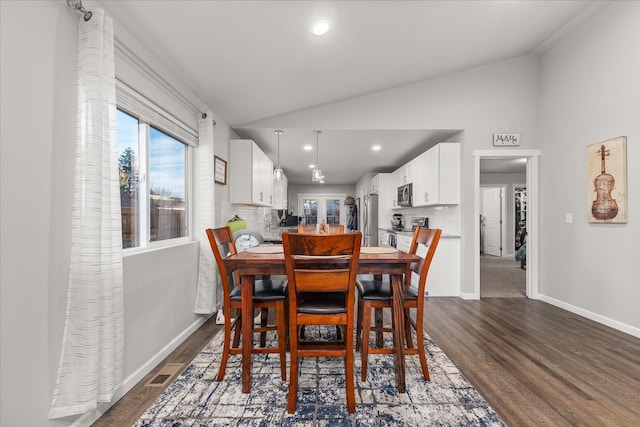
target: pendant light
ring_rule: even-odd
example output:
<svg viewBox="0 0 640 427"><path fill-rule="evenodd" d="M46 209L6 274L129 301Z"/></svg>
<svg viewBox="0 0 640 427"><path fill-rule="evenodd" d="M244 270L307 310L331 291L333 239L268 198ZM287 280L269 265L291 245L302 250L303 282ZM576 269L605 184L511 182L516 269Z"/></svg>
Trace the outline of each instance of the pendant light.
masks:
<svg viewBox="0 0 640 427"><path fill-rule="evenodd" d="M322 132L319 130L313 130L316 135L316 163L314 168L312 172L312 181L314 182L318 182L323 183L324 181L324 177L320 168L319 163L319 145L318 141L319 135Z"/></svg>
<svg viewBox="0 0 640 427"><path fill-rule="evenodd" d="M277 168L274 169L273 173L273 177L275 181L282 181L284 178L284 174L283 170L280 166L280 156L279 158L280 150L280 135L284 132L281 130L274 130L274 132L277 136Z"/></svg>

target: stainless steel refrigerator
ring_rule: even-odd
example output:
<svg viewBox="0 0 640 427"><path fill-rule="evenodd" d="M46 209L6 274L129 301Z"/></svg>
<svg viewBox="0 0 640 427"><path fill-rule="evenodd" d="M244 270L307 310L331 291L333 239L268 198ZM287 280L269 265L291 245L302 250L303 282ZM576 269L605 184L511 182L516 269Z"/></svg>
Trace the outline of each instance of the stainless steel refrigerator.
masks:
<svg viewBox="0 0 640 427"><path fill-rule="evenodd" d="M363 244L366 246L378 246L378 194L372 194L370 195L365 195L363 203L363 231L364 239Z"/></svg>

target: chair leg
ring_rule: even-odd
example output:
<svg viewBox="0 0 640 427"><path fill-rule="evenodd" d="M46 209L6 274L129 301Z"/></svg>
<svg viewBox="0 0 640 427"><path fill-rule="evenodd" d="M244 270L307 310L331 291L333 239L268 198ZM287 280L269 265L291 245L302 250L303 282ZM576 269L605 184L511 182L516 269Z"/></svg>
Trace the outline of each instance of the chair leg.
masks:
<svg viewBox="0 0 640 427"><path fill-rule="evenodd" d="M412 328L410 320L410 310L409 308L405 308L404 313L405 311L405 335L407 348L413 348L413 342L411 334L411 328Z"/></svg>
<svg viewBox="0 0 640 427"><path fill-rule="evenodd" d="M384 338L383 334L384 333L379 330L383 327L383 309L381 308L376 308L374 309L375 317L375 324L377 328L380 328L376 334L376 346L380 348L384 347Z"/></svg>
<svg viewBox="0 0 640 427"><path fill-rule="evenodd" d="M260 320L260 324L263 328L267 326L268 316L268 308L262 308L260 313L261 317ZM261 332L260 335L260 347L263 348L266 346L266 332Z"/></svg>
<svg viewBox="0 0 640 427"><path fill-rule="evenodd" d="M367 375L367 367L369 347L369 341L371 322L371 309L370 305L366 302L364 302L363 307L362 333L361 342L362 342L360 352L361 350L361 362L362 368L361 377L362 381L366 381Z"/></svg>
<svg viewBox="0 0 640 427"><path fill-rule="evenodd" d="M426 354L426 349L424 339L423 325L421 316L416 316L415 326L417 338L417 349L419 356L424 379L427 381L430 381L430 377L427 363Z"/></svg>
<svg viewBox="0 0 640 427"><path fill-rule="evenodd" d="M290 342L290 360L289 386L288 403L288 413L293 414L296 410L297 391L298 379L298 357L297 353L298 349L298 333L299 333L297 325L295 323L290 325L290 335L292 338Z"/></svg>
<svg viewBox="0 0 640 427"><path fill-rule="evenodd" d="M221 361L217 378L218 383L224 379L228 358L230 353L231 335L231 328L232 328L230 316L230 311L225 312L224 336L223 349ZM236 331L237 334L237 328Z"/></svg>
<svg viewBox="0 0 640 427"><path fill-rule="evenodd" d="M285 316L285 312L284 301L279 301L276 306L276 319L278 339L279 353L281 373L281 377L283 381L286 381L286 361L287 339L287 328Z"/></svg>
<svg viewBox="0 0 640 427"><path fill-rule="evenodd" d="M355 390L354 367L353 340L353 335L351 334L345 333L345 345L346 349L345 362L345 376L346 394L348 413L355 413ZM350 329L347 325L346 329L352 330L352 324Z"/></svg>
<svg viewBox="0 0 640 427"><path fill-rule="evenodd" d="M363 311L363 302L362 298L358 298L358 308L356 326L356 351L360 351L362 344L362 333Z"/></svg>

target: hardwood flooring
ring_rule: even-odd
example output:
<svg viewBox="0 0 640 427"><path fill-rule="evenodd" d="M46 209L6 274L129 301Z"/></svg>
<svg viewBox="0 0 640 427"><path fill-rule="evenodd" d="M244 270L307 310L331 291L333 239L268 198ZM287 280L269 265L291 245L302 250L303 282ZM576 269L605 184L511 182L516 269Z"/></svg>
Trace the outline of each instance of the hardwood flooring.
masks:
<svg viewBox="0 0 640 427"><path fill-rule="evenodd" d="M426 330L472 384L509 426L640 426L640 339L628 335L540 301L523 298L489 298L476 301L467 301L456 298L431 297L427 301L425 319ZM130 391L93 425L98 427L131 425L163 390L143 385L156 374L155 370ZM170 355L158 368L169 362L189 362L221 327L212 318Z"/></svg>

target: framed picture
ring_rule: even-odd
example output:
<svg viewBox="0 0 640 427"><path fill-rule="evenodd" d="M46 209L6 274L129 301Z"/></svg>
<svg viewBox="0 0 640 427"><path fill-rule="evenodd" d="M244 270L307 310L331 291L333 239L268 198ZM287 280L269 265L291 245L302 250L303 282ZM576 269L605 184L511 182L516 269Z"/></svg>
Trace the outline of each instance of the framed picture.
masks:
<svg viewBox="0 0 640 427"><path fill-rule="evenodd" d="M226 185L227 181L227 162L219 157L214 155L214 181L221 184Z"/></svg>
<svg viewBox="0 0 640 427"><path fill-rule="evenodd" d="M596 223L627 223L628 214L627 209L626 136L621 136L616 138L593 144L587 145L587 163L588 197L589 205L588 214L589 222Z"/></svg>

